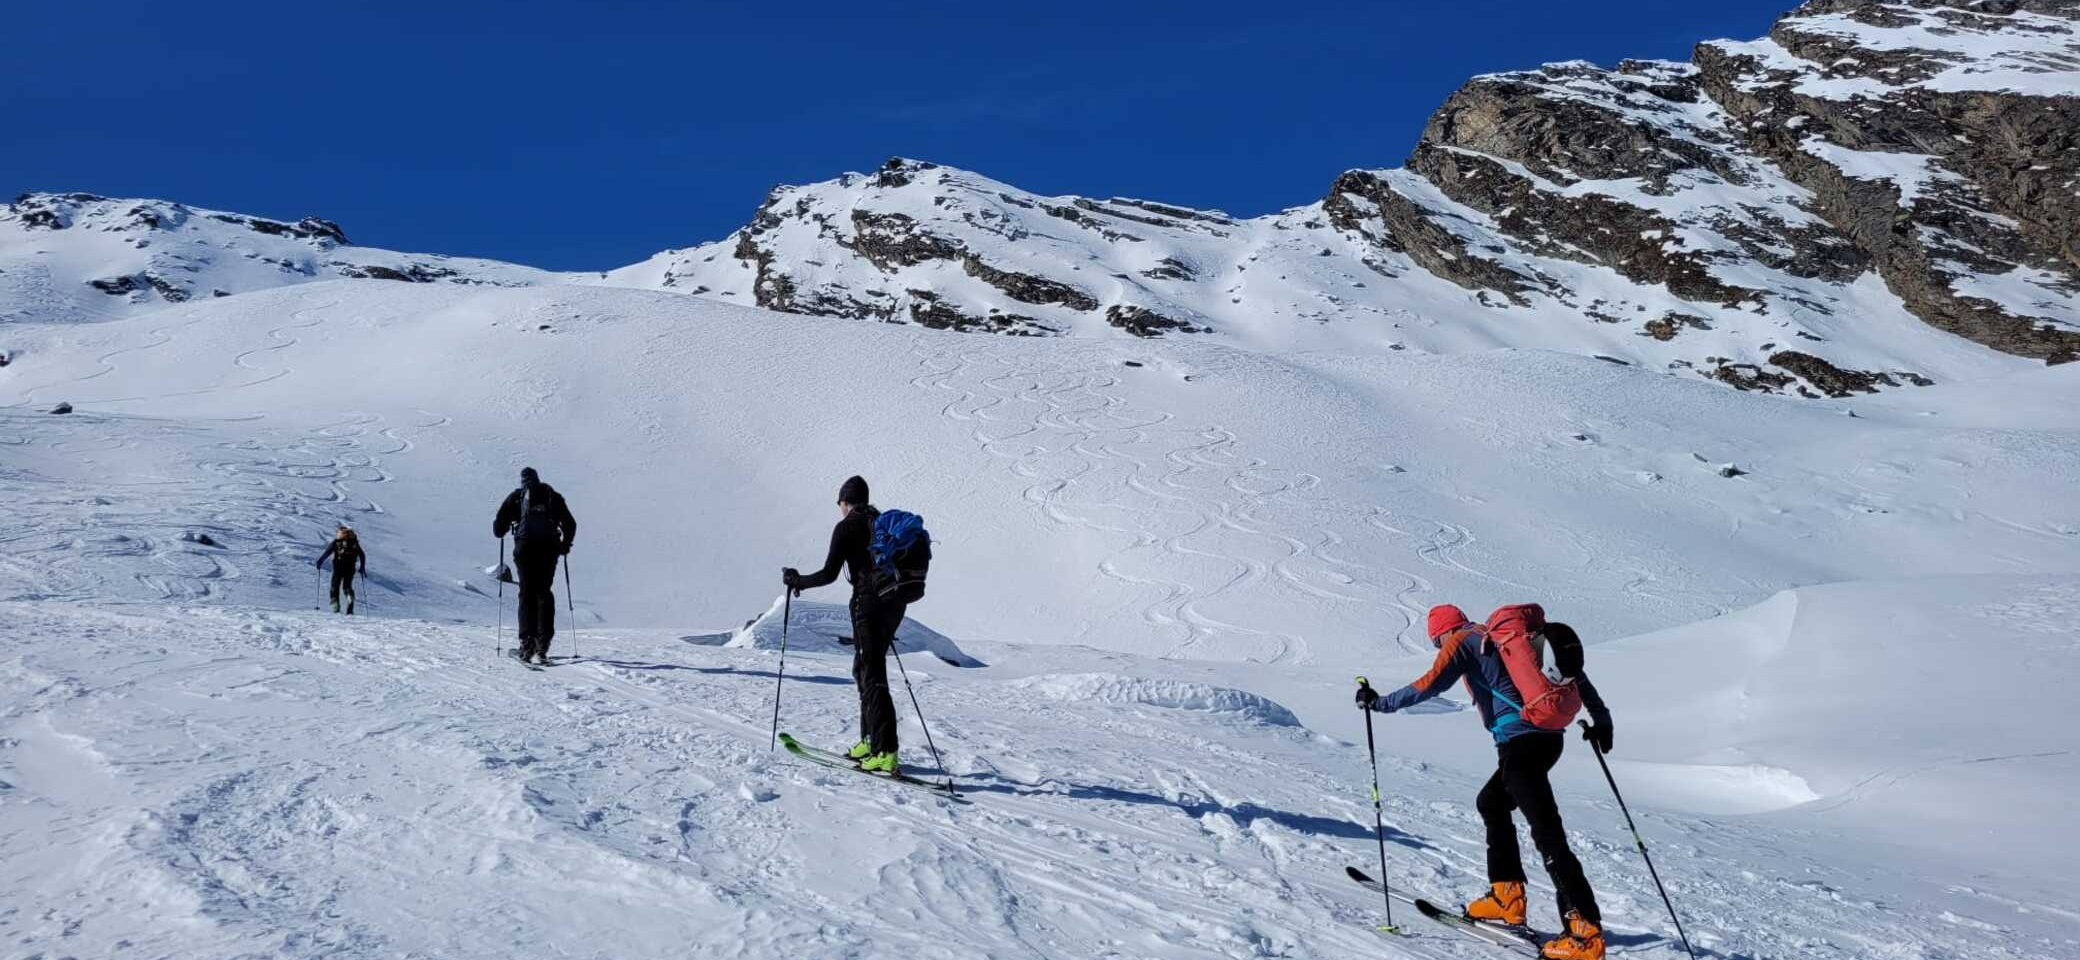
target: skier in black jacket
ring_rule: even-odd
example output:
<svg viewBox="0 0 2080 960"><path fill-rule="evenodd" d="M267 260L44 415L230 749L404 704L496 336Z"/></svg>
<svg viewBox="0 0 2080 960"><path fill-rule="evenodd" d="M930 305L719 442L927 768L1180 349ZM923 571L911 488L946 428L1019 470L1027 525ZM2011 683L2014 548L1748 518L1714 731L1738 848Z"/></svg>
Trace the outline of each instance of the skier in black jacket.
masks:
<svg viewBox="0 0 2080 960"><path fill-rule="evenodd" d="M837 504L842 517L834 528L826 561L820 570L805 575L791 567L783 569L783 584L795 592L833 584L842 565L852 588L850 608L855 644L853 673L860 698L860 741L848 753L865 770L894 774L899 772L896 716L886 671L886 657L905 614L906 604L880 599L873 589L872 537L878 510L869 504L869 487L863 478L853 475L840 488Z"/></svg>
<svg viewBox="0 0 2080 960"><path fill-rule="evenodd" d="M547 665L547 652L555 630L555 601L553 586L558 558L569 553L578 526L563 497L547 484L541 482L532 466L521 470L521 485L506 498L498 509L493 526L494 536L503 537L510 529L515 537L513 556L519 579L518 618L519 658Z"/></svg>
<svg viewBox="0 0 2080 960"><path fill-rule="evenodd" d="M330 589L330 597L333 613L341 612L340 597L343 588L347 597L345 613L352 616L356 598L353 579L357 571L365 576L366 568L366 554L359 545L356 533L348 526L342 524L337 527L335 538L313 564L321 569L327 558L333 559L334 566Z"/></svg>

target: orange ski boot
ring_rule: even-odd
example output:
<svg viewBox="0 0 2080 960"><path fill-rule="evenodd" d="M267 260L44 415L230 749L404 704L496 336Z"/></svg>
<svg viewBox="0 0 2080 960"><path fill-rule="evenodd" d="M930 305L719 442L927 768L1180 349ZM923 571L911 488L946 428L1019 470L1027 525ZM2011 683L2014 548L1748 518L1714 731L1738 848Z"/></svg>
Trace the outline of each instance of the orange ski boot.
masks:
<svg viewBox="0 0 2080 960"><path fill-rule="evenodd" d="M1542 954L1548 960L1603 960L1605 953L1605 943L1599 926L1584 919L1577 913L1570 911L1567 917L1566 932L1543 945Z"/></svg>
<svg viewBox="0 0 2080 960"><path fill-rule="evenodd" d="M1490 894L1470 902L1463 913L1467 918L1482 922L1515 926L1522 926L1526 921L1526 903L1523 884L1519 882L1493 882Z"/></svg>

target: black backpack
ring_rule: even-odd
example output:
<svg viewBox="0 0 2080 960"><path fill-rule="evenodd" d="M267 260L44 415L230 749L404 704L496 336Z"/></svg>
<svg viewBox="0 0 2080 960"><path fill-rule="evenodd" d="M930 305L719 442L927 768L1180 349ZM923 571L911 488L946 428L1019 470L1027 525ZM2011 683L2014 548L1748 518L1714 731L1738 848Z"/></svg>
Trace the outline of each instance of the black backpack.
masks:
<svg viewBox="0 0 2080 960"><path fill-rule="evenodd" d="M553 489L538 483L531 487L523 487L521 491L520 517L514 528L515 543L538 540L551 543L559 541L561 532L553 505L557 496Z"/></svg>

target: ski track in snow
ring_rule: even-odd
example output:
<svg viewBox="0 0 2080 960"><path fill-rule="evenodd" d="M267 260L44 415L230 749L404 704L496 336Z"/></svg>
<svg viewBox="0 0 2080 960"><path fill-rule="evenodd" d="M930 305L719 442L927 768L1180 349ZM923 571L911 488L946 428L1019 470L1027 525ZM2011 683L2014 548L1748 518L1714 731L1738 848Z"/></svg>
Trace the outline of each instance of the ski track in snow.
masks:
<svg viewBox="0 0 2080 960"><path fill-rule="evenodd" d="M210 606L174 606L169 616L59 603L4 603L0 610L39 639L0 658L0 843L9 885L29 898L0 912L0 936L88 955L116 940L151 953L374 957L416 952L458 956L574 951L589 955L868 956L1226 957L1317 956L1487 957L1490 951L1409 917L1414 938L1386 940L1371 931L1378 902L1340 876L1343 864L1375 865L1361 747L1217 713L1087 701L1027 700L1016 713L991 708L1010 689L997 680L936 666L911 671L954 779L973 803L959 807L766 751L773 655L596 632L558 640L568 658L541 674L493 657L488 629ZM1901 955L2049 958L2062 952L1995 921L2012 907L1931 924L1921 907L1859 895L1862 865L1833 863L1799 831L1658 814L1646 826L1698 945L1714 957ZM1390 880L1400 889L1450 898L1480 886L1483 869L1470 779L1387 756ZM1620 955L1681 956L1611 803L1569 798L1571 838L1597 885ZM839 658L796 656L784 724L815 743L844 740L854 700ZM903 733L930 774L912 717ZM1540 926L1551 891L1534 881Z"/></svg>
<svg viewBox="0 0 2080 960"><path fill-rule="evenodd" d="M1521 375L1532 400L1484 419L1424 406L1429 387L1467 375L1424 359L1386 370L1409 389L1373 406L1333 358L1268 372L1193 344L1048 344L831 324L596 292L481 296L374 282L189 309L193 318L83 334L63 365L10 367L20 407L77 372L82 413L0 412L0 625L0 942L35 955L727 955L1185 957L1492 955L1445 932L1387 941L1370 932L1378 902L1340 876L1343 864L1377 865L1347 678L1383 632L1421 656L1423 608L1479 591L1624 605L1674 623L1770 594L1789 577L1894 559L1856 545L1874 531L1922 576L2058 564L2074 533L2053 497L2073 449L2054 427L1974 429L1967 403L1936 408L1968 422L1939 431L1900 428L1908 414L1873 402L1871 433L1826 432L1800 406L1767 407L1845 468L1749 460L1756 479L1643 486L1705 457L1656 423L1602 423L1567 386L1607 372L1499 354L1480 361ZM638 483L618 461L694 436L708 442L682 468L721 448L748 459L698 476L753 498L799 451L755 457L791 420L752 416L812 380L812 400L890 399L930 454L984 506L931 506L974 544L989 522L1084 577L1045 581L1018 632L1058 643L984 650L985 669L910 665L948 769L975 802L961 807L767 753L773 656L567 626L555 652L581 656L538 675L494 659L489 628L302 613L326 579L307 564L341 519L389 536L363 612L494 618L488 586L453 580L483 540L476 486L514 455L555 397L580 407L569 474L617 493ZM1808 658L1734 660L1701 706L1616 651L1597 662L1631 744L1662 741L1620 777L1664 797L1743 775L1769 815L1686 815L1634 804L1694 937L1714 957L2071 957L2080 921L2060 900L2061 878L1914 861L1871 833L1933 783L1983 775L2008 799L2063 775L2069 754L1967 741L2035 735L1991 706L1955 752L1818 763L1821 779L1756 701L1810 703ZM1452 901L1482 886L1478 731L1448 703L1394 720L1382 758L1394 886ZM1563 810L1610 919L1615 955L1672 959L1678 949L1614 804L1562 771ZM386 360L396 330L439 340L456 365L497 358L421 394L422 367L381 413L332 406L343 383L314 359L342 349ZM1221 698L1040 697L1013 681L1048 673L1223 685L1264 698L1312 730L1202 705ZM789 662L785 726L817 745L849 743L854 702L842 661L799 654ZM1987 615L1986 641L2016 640L2033 671L2071 656L2072 591L2054 584ZM1732 431L1759 407L1641 379L1600 389L1703 410L1694 423ZM1312 454L1308 407L1263 418L1259 408L1318 402L1343 432L1367 423L1330 407L1351 397L1360 416L1415 424ZM923 614L1023 600L985 578L1021 572L991 556L944 565L971 594L945 594ZM562 371L547 320L594 334L612 375ZM659 541L639 511L588 528L602 559ZM1783 643L1783 636L1706 626L1679 661ZM1202 395L1158 379L1207 359L1237 364ZM1538 483L1482 474L1487 448L1520 451ZM834 462L874 454L883 440L825 435ZM817 393L832 369L869 371L855 393ZM714 577L711 552L673 543L671 561ZM933 771L906 710L905 760ZM750 424L700 433L707 404ZM1824 797L1806 810L1766 805L1794 788ZM711 390L717 369L774 391ZM1550 511L1553 488L1605 509ZM1668 529L1612 528L1636 511ZM1685 735L1734 756L1696 758ZM1423 471L1404 485L1388 453ZM1467 766L1425 762L1460 747ZM1932 564L1929 543L1963 559Z"/></svg>
<svg viewBox="0 0 2080 960"><path fill-rule="evenodd" d="M1501 583L1532 596L1539 592L1460 560L1459 550L1475 541L1470 527L1448 521L1396 513L1382 506L1322 497L1320 477L1250 456L1241 437L1217 424L1194 425L1172 412L1138 407L1117 390L1120 374L1101 366L1104 356L1066 349L1047 361L986 345L950 350L944 338L925 338L912 347L924 372L911 384L951 395L939 408L942 417L969 426L971 439L1026 484L1024 500L1056 528L1072 528L1122 544L1096 565L1097 573L1139 596L1141 620L1171 643L1166 656L1314 663L1307 640L1298 634L1221 617L1213 605L1231 599L1235 609L1261 608L1264 592L1285 593L1284 601L1356 605L1407 653L1429 651L1422 624L1429 606L1438 601L1432 580L1410 570L1356 559L1412 555L1447 572ZM1368 542L1352 543L1345 536L1367 534Z"/></svg>
<svg viewBox="0 0 2080 960"><path fill-rule="evenodd" d="M97 423L122 427L108 439L81 441L71 437L86 430L26 431L12 446L44 443L78 456L89 468L145 463L144 469L124 479L96 479L93 494L0 463L0 490L17 520L0 534L0 581L12 589L0 599L29 600L147 599L192 600L218 597L255 569L269 586L279 585L283 565L308 564L339 522L357 525L386 511L372 491L393 479L384 458L410 453L412 433L445 427L447 418L376 429L382 418L361 414L301 432L253 431L240 439L226 439L199 425L134 416L79 414L66 427L88 428ZM192 475L156 474L173 447L202 442ZM138 557L128 584L111 579L111 561ZM371 437L397 445L373 450ZM382 589L380 576L369 584Z"/></svg>

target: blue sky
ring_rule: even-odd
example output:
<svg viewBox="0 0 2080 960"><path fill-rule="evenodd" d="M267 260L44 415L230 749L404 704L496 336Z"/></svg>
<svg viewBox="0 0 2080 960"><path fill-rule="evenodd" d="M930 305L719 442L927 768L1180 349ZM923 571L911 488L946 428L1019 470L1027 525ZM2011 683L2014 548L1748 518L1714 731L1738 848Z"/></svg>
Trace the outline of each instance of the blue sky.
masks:
<svg viewBox="0 0 2080 960"><path fill-rule="evenodd" d="M620 3L94 2L13 4L0 77L0 191L66 190L153 197L290 219L311 213L338 220L357 244L494 257L559 269L602 269L722 235L742 224L774 183L821 180L901 154L966 167L1037 192L1138 196L1250 216L1314 200L1342 169L1398 165L1437 104L1471 74L1564 59L1685 58L1696 39L1759 36L1792 0L1627 0L1328 3Z"/></svg>

